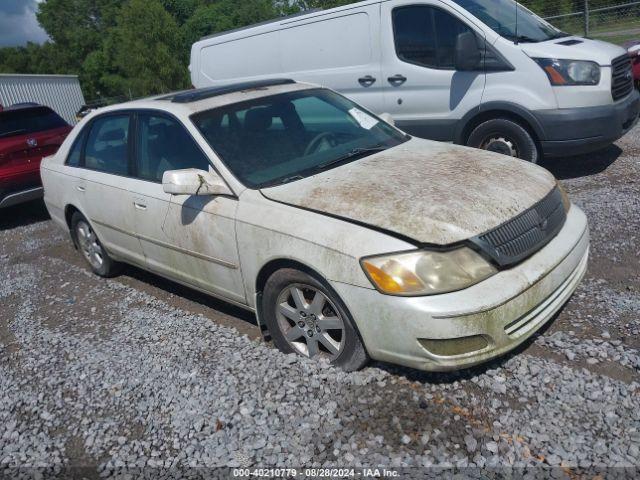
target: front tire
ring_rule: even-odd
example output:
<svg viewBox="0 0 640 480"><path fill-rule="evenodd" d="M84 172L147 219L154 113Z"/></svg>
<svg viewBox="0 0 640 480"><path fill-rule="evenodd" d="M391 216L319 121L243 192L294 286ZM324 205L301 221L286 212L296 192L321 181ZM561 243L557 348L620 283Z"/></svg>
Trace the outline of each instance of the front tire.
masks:
<svg viewBox="0 0 640 480"><path fill-rule="evenodd" d="M73 238L76 245L86 261L96 275L106 278L112 277L118 274L121 268L121 264L113 260L102 246L95 232L85 217L77 211L72 215L71 224Z"/></svg>
<svg viewBox="0 0 640 480"><path fill-rule="evenodd" d="M477 126L471 133L466 144L469 146L519 158L533 163L537 163L541 155L534 139L531 133L521 125L511 120L499 118L486 121Z"/></svg>
<svg viewBox="0 0 640 480"><path fill-rule="evenodd" d="M339 297L323 282L308 274L294 269L283 269L274 273L267 282L264 290L262 307L263 317L275 344L283 353L297 353L312 359L326 358L334 365L348 371L355 371L365 366L369 359L349 313Z"/></svg>

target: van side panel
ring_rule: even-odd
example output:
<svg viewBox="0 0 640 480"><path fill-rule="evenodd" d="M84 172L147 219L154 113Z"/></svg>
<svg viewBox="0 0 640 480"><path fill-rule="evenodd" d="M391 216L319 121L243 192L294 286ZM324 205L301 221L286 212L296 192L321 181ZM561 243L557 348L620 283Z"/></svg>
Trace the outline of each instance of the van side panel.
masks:
<svg viewBox="0 0 640 480"><path fill-rule="evenodd" d="M369 15L364 10L354 13L325 20L315 21L281 30L280 35L280 49L282 57L282 65L285 72L312 72L318 70L328 71L335 68L355 68L368 65L372 62L372 51Z"/></svg>
<svg viewBox="0 0 640 480"><path fill-rule="evenodd" d="M295 27L281 30L281 49L284 74L298 80L320 84L338 91L378 113L382 111L382 82L380 76L379 19L380 4L374 4L336 13L317 19L313 18L298 23ZM375 79L373 83L363 82L365 78Z"/></svg>
<svg viewBox="0 0 640 480"><path fill-rule="evenodd" d="M191 65L193 85L199 87L266 77L286 77L301 81L319 84L338 91L378 113L382 112L384 83L380 76L380 3L370 3L301 16L201 40L193 45Z"/></svg>
<svg viewBox="0 0 640 480"><path fill-rule="evenodd" d="M200 81L203 85L209 85L224 80L273 75L282 71L278 52L279 46L278 31L263 34L250 36L236 41L225 41L222 37L220 43L204 47L201 51L200 60L201 77Z"/></svg>

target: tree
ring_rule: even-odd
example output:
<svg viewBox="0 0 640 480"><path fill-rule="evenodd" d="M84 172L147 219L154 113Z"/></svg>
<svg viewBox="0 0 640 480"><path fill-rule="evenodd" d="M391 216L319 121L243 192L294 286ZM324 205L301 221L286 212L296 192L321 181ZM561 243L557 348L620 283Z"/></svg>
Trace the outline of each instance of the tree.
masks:
<svg viewBox="0 0 640 480"><path fill-rule="evenodd" d="M85 67L86 71L104 72L98 82L107 94L129 93L134 96L144 96L184 88L188 85L188 73L180 53L182 45L182 37L176 21L165 9L159 0L131 0L122 7L117 17L115 27L111 29L102 47L101 52L86 58Z"/></svg>
<svg viewBox="0 0 640 480"><path fill-rule="evenodd" d="M86 57L101 46L102 40L109 30L115 26L117 14L125 0L47 0L40 3L37 17L39 22L57 47L59 67L74 73L78 73Z"/></svg>
<svg viewBox="0 0 640 480"><path fill-rule="evenodd" d="M277 17L283 13L272 0L245 0L241 2L234 0L219 0L213 3L205 4L198 7L193 14L185 23L183 29L185 51L189 51L192 44L199 39L204 36L249 25Z"/></svg>

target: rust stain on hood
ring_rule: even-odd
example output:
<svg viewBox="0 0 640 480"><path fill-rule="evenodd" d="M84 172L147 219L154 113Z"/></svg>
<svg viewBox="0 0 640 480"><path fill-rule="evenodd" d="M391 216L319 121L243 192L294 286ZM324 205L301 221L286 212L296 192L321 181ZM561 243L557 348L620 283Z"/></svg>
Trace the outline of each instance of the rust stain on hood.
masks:
<svg viewBox="0 0 640 480"><path fill-rule="evenodd" d="M421 242L444 245L467 239L492 229L532 206L550 192L556 183L554 177L545 169L523 161L480 150L418 139L413 139L405 144L334 169L291 183L262 190L269 199L342 217L392 231Z"/></svg>

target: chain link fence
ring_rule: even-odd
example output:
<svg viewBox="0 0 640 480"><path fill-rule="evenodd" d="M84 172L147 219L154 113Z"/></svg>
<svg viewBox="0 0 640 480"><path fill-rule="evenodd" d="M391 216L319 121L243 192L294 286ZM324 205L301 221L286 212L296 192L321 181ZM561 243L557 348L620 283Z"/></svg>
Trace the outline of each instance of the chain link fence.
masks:
<svg viewBox="0 0 640 480"><path fill-rule="evenodd" d="M614 43L621 44L629 40L640 39L640 1L635 1L609 6L595 8L591 7L588 0L584 0L582 10L563 13L545 12L544 18L558 28L568 33L605 40Z"/></svg>

